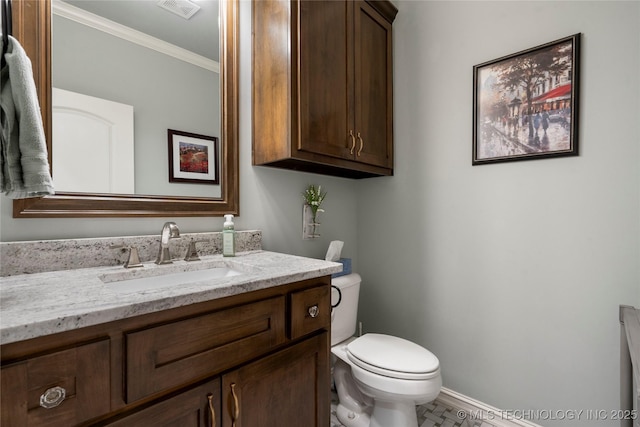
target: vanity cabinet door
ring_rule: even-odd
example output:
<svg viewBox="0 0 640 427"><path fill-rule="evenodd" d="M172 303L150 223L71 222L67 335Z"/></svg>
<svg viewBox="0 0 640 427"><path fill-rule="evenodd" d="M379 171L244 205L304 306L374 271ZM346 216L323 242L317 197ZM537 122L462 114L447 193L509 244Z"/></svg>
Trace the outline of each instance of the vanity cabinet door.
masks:
<svg viewBox="0 0 640 427"><path fill-rule="evenodd" d="M220 406L220 379L218 378L157 403L133 414L106 424L111 427L208 427L219 426Z"/></svg>
<svg viewBox="0 0 640 427"><path fill-rule="evenodd" d="M330 399L329 332L324 332L222 376L222 427L326 427L330 421Z"/></svg>
<svg viewBox="0 0 640 427"><path fill-rule="evenodd" d="M1 410L1 426L6 427L19 427L34 426L67 427L76 425L109 412L110 408L110 345L108 339L32 358L2 367L0 377L2 385Z"/></svg>

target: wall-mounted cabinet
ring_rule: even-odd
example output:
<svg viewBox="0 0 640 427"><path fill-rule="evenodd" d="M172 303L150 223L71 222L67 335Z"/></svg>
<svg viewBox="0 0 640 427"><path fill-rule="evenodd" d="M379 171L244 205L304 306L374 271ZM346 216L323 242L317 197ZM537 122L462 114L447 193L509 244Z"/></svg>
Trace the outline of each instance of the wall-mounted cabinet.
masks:
<svg viewBox="0 0 640 427"><path fill-rule="evenodd" d="M271 166L354 178L393 175L392 23L398 10L388 1L283 1L253 1L253 164Z"/></svg>

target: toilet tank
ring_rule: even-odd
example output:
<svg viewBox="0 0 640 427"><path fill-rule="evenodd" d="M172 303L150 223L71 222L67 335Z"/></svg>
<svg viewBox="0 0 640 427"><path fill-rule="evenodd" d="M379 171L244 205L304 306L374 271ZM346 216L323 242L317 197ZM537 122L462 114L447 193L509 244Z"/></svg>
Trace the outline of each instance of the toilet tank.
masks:
<svg viewBox="0 0 640 427"><path fill-rule="evenodd" d="M360 275L354 273L342 276L332 279L332 285L338 288L340 292L332 287L331 302L333 306L338 305L332 309L331 338L331 347L353 336L356 330L359 292L361 281Z"/></svg>

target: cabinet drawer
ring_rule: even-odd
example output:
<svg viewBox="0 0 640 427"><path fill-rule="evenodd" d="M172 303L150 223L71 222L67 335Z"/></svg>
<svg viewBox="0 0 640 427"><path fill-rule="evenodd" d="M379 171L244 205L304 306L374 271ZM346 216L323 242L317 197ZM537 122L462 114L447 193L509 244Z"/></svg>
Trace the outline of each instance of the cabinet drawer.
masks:
<svg viewBox="0 0 640 427"><path fill-rule="evenodd" d="M331 319L330 292L330 286L323 285L291 293L290 296L290 338L295 339L320 329L329 329Z"/></svg>
<svg viewBox="0 0 640 427"><path fill-rule="evenodd" d="M285 304L283 295L265 300L234 307L138 331L125 333L126 356L125 365L126 394L125 400L129 403L163 390L184 385L237 365L263 353L285 341Z"/></svg>
<svg viewBox="0 0 640 427"><path fill-rule="evenodd" d="M108 413L110 409L110 346L108 338L100 341L29 359L25 361L3 367L1 371L2 392L1 407L1 423L2 427L49 426L66 426L76 425L92 418ZM60 394L64 389L64 397Z"/></svg>

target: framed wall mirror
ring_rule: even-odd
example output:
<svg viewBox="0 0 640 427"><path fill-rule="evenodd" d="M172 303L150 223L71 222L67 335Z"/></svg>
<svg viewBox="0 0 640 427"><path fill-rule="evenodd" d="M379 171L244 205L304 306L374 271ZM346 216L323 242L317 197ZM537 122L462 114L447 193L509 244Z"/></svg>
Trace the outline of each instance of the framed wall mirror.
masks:
<svg viewBox="0 0 640 427"><path fill-rule="evenodd" d="M161 9L156 0L128 0L137 7L152 8L139 18L130 12L100 10L100 6L124 6L125 1L47 0L13 0L14 35L21 43L31 59L42 113L56 195L14 201L13 216L17 218L68 217L222 216L227 213L239 214L238 145L238 0L192 2L201 10L190 18L194 24L207 18L210 22L198 30L168 30L174 33L191 33L194 42L211 39L210 43L191 49L188 40L168 41L162 34L174 18L180 25L186 18ZM59 108L62 92L68 100L68 92L77 95L130 105L132 109L134 136L130 151L134 152L131 170L112 168L117 177L129 176L128 182L112 190L100 186L86 187L71 185L76 181L86 181L81 177L98 176L97 156L82 155L80 150L71 150L76 160L60 165L64 152L55 145L61 131ZM184 133L205 134L218 142L216 163L219 182L183 183L169 182L168 130L177 128ZM139 45L131 47L124 37L114 37L109 30L96 30L100 25L110 29L113 22L118 31L131 32L133 38L150 39L151 43L166 46L157 50ZM73 41L83 43L87 46L72 46L73 53L84 49L95 55L85 63L60 47ZM166 19L157 30L141 28L138 24L151 22L151 13ZM140 83L124 81L145 65ZM202 155L201 147L185 144L185 153ZM214 15L204 13L213 3L216 10ZM102 84L92 89L89 76ZM118 15L131 17L130 22L122 22ZM212 29L219 28L218 34L204 34ZM62 180L70 170L72 179ZM127 54L116 61L114 54ZM151 102L140 104L137 97ZM56 184L56 175L63 185ZM79 38L80 31L88 31ZM145 84L150 88L143 93Z"/></svg>

